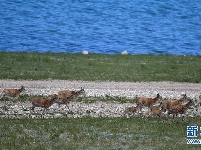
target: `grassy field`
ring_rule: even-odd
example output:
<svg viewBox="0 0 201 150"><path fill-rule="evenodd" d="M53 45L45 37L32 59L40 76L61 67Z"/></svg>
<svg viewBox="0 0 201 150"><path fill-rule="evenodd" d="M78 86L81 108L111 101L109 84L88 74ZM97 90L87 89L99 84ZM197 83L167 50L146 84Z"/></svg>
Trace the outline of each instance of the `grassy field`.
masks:
<svg viewBox="0 0 201 150"><path fill-rule="evenodd" d="M158 149L163 150L172 149L176 150L185 149L200 149L200 145L187 145L186 143L187 135L186 137L187 132L186 127L189 125L196 125L200 127L201 123L200 117L186 117L184 121L182 117L173 118L171 117L156 117L146 118L138 115L133 117L127 118L126 117L112 118L103 117L97 118L90 117L78 118L69 118L45 119L41 116L43 118L37 119L28 118L24 119L0 119L0 139L1 137L0 146L2 150L7 149L15 150L28 149L39 149L43 150L48 149L95 149L99 150L108 149L146 149L152 150ZM114 101L122 103L134 103L135 99L127 99L123 97L114 97L107 96L103 97L81 97L76 100L86 103L94 103L95 101L112 102ZM21 102L30 101L31 96L25 95L21 95L18 100L13 100L13 102ZM5 102L9 101L9 98L5 98L0 101Z"/></svg>
<svg viewBox="0 0 201 150"><path fill-rule="evenodd" d="M7 119L1 120L0 128L1 130L0 136L1 138L0 145L1 149L41 149L39 150L48 149L150 149L165 149L163 150L172 149L176 150L187 149L199 149L201 145L186 145L186 125L200 125L201 121L200 118L190 118L186 121L182 121L180 117L173 120L172 118L147 118L147 119L139 117L127 118L121 117L123 118L89 118L69 119L71 118L63 119L17 119L11 120Z"/></svg>
<svg viewBox="0 0 201 150"><path fill-rule="evenodd" d="M49 53L12 53L0 52L0 79L31 79L35 80L44 79L49 79L80 80L84 80L93 81L97 80L104 81L130 81L134 82L139 81L169 81L182 82L201 83L201 56L181 56L159 55L107 55L91 54L87 55L77 54L69 54L61 53L57 54Z"/></svg>
<svg viewBox="0 0 201 150"><path fill-rule="evenodd" d="M56 119L1 119L0 128L0 149L11 149L15 150L20 149L70 149L147 149L172 149L176 150L185 149L200 149L200 145L186 145L186 125L201 125L201 121L199 117L187 117L185 121L182 121L182 118L159 118L155 117L151 118L134 117L128 118L122 117L120 118L80 118L74 119L70 118ZM104 55L92 54L88 55L76 54L57 54L47 53L43 54L37 53L10 53L0 52L0 79L24 79L28 80L31 79L35 80L46 79L85 80L93 81L98 80L103 81L107 80L112 81L168 81L201 83L201 56L181 56L159 55ZM101 99L97 98L94 100L99 101L110 100L110 97ZM114 101L130 101L118 97ZM27 97L22 96L20 101L26 101ZM92 98L86 98L85 101L90 102Z"/></svg>

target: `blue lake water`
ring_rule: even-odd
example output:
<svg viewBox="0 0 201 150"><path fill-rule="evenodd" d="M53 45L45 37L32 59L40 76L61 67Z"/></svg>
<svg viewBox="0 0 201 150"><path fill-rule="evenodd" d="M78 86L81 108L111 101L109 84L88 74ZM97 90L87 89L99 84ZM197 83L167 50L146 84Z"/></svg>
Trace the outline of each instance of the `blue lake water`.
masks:
<svg viewBox="0 0 201 150"><path fill-rule="evenodd" d="M113 0L30 0L0 0L0 51L31 52L54 52L81 53L84 49L90 53L111 54L118 54L125 50L130 54L161 54L184 55L201 55L201 0Z"/></svg>

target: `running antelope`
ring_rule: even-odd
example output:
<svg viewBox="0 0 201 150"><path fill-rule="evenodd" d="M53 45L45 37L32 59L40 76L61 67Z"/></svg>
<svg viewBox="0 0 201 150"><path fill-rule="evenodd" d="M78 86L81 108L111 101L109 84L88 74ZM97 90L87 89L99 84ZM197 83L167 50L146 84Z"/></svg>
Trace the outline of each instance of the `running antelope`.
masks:
<svg viewBox="0 0 201 150"><path fill-rule="evenodd" d="M161 117L162 113L163 115L164 110L163 107L162 109L160 105L156 105L158 106L153 106L150 108L150 112L149 116L157 116Z"/></svg>
<svg viewBox="0 0 201 150"><path fill-rule="evenodd" d="M160 99L161 99L161 96L159 94L159 92L155 98L153 98L141 97L136 100L137 107L140 109L141 112L142 106L144 103L148 108L150 112L151 105L152 107L154 103Z"/></svg>
<svg viewBox="0 0 201 150"><path fill-rule="evenodd" d="M176 116L179 114L185 114L186 111L193 102L192 100L189 100L189 102L185 104L180 104L172 106L168 109L168 115L173 114L173 118L174 118L176 114Z"/></svg>
<svg viewBox="0 0 201 150"><path fill-rule="evenodd" d="M17 98L18 98L21 93L21 92L25 91L25 87L23 86L22 85L20 89L4 89L3 92L3 97Z"/></svg>
<svg viewBox="0 0 201 150"><path fill-rule="evenodd" d="M86 94L85 93L84 87L83 89L81 86L81 90L78 91L68 90L59 91L58 94L58 95L62 95L68 97L71 95L74 95L74 98L78 97L80 95Z"/></svg>
<svg viewBox="0 0 201 150"><path fill-rule="evenodd" d="M178 100L176 99L171 99L162 101L160 104L162 108L166 111L168 109L172 106L179 105L180 104L181 105L183 101L187 99L187 98L186 94L182 94L181 96L183 97Z"/></svg>
<svg viewBox="0 0 201 150"><path fill-rule="evenodd" d="M47 110L55 101L58 97L58 95L54 94L53 95L49 95L51 96L47 98L37 97L31 99L32 107L30 109L34 111L35 106L36 107L40 107L44 108L43 112L44 114L44 111L48 111Z"/></svg>
<svg viewBox="0 0 201 150"><path fill-rule="evenodd" d="M83 89L81 86L81 90L77 91L66 90L60 91L58 93L58 99L54 102L57 103L59 106L59 108L61 104L66 104L67 107L68 107L69 110L68 103L69 105L70 101L76 98L80 95L86 94L85 93L84 87Z"/></svg>

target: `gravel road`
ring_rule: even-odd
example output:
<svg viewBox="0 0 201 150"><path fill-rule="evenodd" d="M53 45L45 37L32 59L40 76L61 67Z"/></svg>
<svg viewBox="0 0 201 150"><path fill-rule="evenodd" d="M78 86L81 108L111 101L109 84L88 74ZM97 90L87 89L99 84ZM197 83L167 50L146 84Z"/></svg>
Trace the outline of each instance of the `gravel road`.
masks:
<svg viewBox="0 0 201 150"><path fill-rule="evenodd" d="M164 98L180 98L182 93L186 93L188 97L194 100L199 100L199 95L201 95L201 83L193 84L195 83L186 83L164 82L107 82L97 81L93 82L87 81L80 81L58 80L40 80L36 81L28 80L0 80L0 93L2 93L4 88L18 88L22 85L25 86L26 90L23 94L38 95L48 95L56 93L59 91L64 89L77 90L83 87L86 92L86 96L103 96L107 95L131 98L138 96L155 97L158 92ZM115 102L97 102L89 104L85 104L80 102L71 102L69 106L70 111L64 105L60 108L55 104L51 106L49 112L43 116L47 118L68 117L78 117L89 116L98 117L102 116L113 117L119 117L125 114L124 113L125 107L133 105L128 103L122 104ZM26 117L36 118L37 114L41 114L42 110L37 108L35 113L30 112L29 107L31 106L30 102L20 103L10 103L5 105L5 102L0 102L0 118L7 118ZM188 112L188 114L193 116L200 115L200 110L197 110L197 107ZM142 111L146 112L146 108Z"/></svg>
<svg viewBox="0 0 201 150"><path fill-rule="evenodd" d="M161 97L170 98L179 98L182 93L186 93L190 98L194 99L198 99L198 97L201 93L201 83L197 84L191 83L186 83L164 82L105 82L97 81L93 82L87 81L80 81L58 80L40 80L36 81L28 80L0 80L0 92L1 92L6 88L18 88L22 85L24 85L27 89L25 93L27 94L36 95L47 95L51 94L56 93L60 90L67 89L77 90L81 88L82 87L86 90L87 96L102 96L106 95L126 97L131 98L137 96L135 95L142 96L154 96L158 93L159 93L163 96Z"/></svg>

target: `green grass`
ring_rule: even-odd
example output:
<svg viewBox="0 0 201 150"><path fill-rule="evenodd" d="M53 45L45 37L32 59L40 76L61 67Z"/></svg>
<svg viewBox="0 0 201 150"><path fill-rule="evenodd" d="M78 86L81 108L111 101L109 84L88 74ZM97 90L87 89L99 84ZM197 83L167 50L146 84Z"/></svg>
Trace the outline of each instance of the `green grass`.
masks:
<svg viewBox="0 0 201 150"><path fill-rule="evenodd" d="M98 118L87 117L81 118L70 118L48 119L33 119L29 118L23 119L0 119L0 139L1 137L0 145L1 149L21 150L22 149L63 149L160 149L164 150L171 149L177 150L184 149L199 149L201 145L186 145L186 126L191 125L198 125L200 128L201 121L200 117L188 117L183 121L181 117L174 118L170 117L164 117L142 118L142 116L135 116L137 117L125 118L127 117L113 118L102 117ZM123 97L116 97L107 96L103 97L81 97L76 100L88 103L99 101L104 101L109 102L113 101L125 103L127 102L131 103L135 101L135 99L131 100ZM27 95L21 95L17 100L13 100L13 102L19 102L29 101L31 97ZM1 101L9 101L6 98ZM7 109L6 104L4 109Z"/></svg>
<svg viewBox="0 0 201 150"><path fill-rule="evenodd" d="M93 81L97 80L104 81L129 81L133 82L150 81L169 81L182 82L201 83L201 56L182 56L160 55L110 55L88 54L90 55L75 54L57 53L59 54L51 53L14 53L0 52L0 79L13 79L17 80L22 79L31 80L50 79L77 80L82 80Z"/></svg>
<svg viewBox="0 0 201 150"><path fill-rule="evenodd" d="M70 118L56 119L1 119L0 128L0 149L31 149L95 149L173 149L177 150L184 149L200 149L200 145L186 145L186 125L201 125L201 121L199 117L189 118L185 121L182 121L182 118L146 118L136 117L128 118L122 117L120 118L78 118L74 119ZM57 54L49 53L12 53L0 52L0 79L13 79L18 80L23 79L30 80L53 79L76 80L84 80L93 81L98 80L103 81L107 80L112 81L129 81L133 82L150 81L167 81L201 83L201 56L181 56L159 55L104 55L92 54L88 55L76 54L67 54L61 53ZM78 99L78 101L90 102L99 101L108 101L131 102L131 100L120 97L113 97L108 96L99 98L95 97L90 97ZM31 97L23 95L16 101L29 101ZM6 98L1 101L9 101Z"/></svg>
<svg viewBox="0 0 201 150"><path fill-rule="evenodd" d="M173 118L149 118L147 119L139 117L130 118L128 119L123 117L121 118L89 118L69 119L71 118L63 119L16 119L12 120L6 119L1 120L0 128L1 132L0 134L1 138L0 145L1 149L45 149L165 149L163 150L172 149L176 150L185 149L198 149L201 147L198 145L186 145L186 125L200 125L201 121L200 118L190 118L186 121L182 121L181 118L171 119Z"/></svg>

